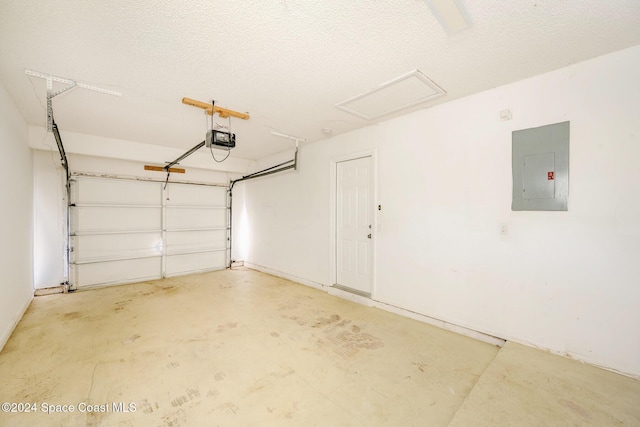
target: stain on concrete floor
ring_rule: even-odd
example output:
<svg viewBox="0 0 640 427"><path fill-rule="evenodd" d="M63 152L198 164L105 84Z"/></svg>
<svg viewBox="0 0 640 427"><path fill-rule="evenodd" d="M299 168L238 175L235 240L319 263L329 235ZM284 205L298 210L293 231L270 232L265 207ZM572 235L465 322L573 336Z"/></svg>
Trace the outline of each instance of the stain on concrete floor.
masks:
<svg viewBox="0 0 640 427"><path fill-rule="evenodd" d="M166 426L208 425L241 426L289 425L294 426L428 425L433 426L464 425L504 425L496 415L506 411L494 402L494 396L510 395L509 413L523 414L522 419L538 413L538 425L553 425L515 391L535 387L544 390L541 378L528 385L527 364L512 361L540 357L536 350L507 345L505 350L393 314L349 302L307 287L246 268L36 298L0 356L1 400L60 404L134 404L135 412L0 413L0 425L25 426L39 425ZM639 381L617 376L603 404L594 409L589 400L575 390L553 395L553 390L541 392L536 404L562 408L551 412L553 422L579 422L596 425L603 420L631 423L640 420L637 408L619 402L615 389L633 397L640 397ZM586 365L546 354L561 361L561 369L581 369ZM613 374L596 369L598 382L605 383ZM519 376L504 379L505 369L517 369ZM557 377L550 361L547 375ZM592 389L590 399L603 397ZM494 405L494 412L477 411Z"/></svg>

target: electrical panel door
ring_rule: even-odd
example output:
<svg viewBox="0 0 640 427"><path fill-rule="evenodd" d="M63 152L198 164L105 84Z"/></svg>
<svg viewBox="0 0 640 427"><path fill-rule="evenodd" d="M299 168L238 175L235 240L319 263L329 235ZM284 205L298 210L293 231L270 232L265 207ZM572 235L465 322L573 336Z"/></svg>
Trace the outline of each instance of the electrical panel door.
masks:
<svg viewBox="0 0 640 427"><path fill-rule="evenodd" d="M512 210L539 211L566 211L568 207L569 139L569 121L535 128L516 131L512 132L512 157L513 193Z"/></svg>

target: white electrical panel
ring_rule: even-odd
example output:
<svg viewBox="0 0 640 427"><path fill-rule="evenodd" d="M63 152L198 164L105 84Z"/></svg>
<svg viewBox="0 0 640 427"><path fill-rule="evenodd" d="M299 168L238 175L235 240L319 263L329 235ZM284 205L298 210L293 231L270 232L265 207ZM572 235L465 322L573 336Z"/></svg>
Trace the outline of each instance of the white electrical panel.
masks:
<svg viewBox="0 0 640 427"><path fill-rule="evenodd" d="M565 211L569 208L567 203L568 193L569 167L569 137L570 121L512 132L512 157L513 193L512 210L545 211Z"/></svg>

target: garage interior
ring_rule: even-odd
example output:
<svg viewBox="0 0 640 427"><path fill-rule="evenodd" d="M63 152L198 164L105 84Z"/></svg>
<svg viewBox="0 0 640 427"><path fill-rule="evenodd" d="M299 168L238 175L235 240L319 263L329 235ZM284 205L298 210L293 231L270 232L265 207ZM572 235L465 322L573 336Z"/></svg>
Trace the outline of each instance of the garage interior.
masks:
<svg viewBox="0 0 640 427"><path fill-rule="evenodd" d="M636 2L523 2L436 0L357 2L144 2L81 5L30 0L0 2L0 109L2 225L0 300L0 425L432 425L436 426L555 425L638 425L640 393L640 201L640 170L634 161L640 154L640 5Z"/></svg>

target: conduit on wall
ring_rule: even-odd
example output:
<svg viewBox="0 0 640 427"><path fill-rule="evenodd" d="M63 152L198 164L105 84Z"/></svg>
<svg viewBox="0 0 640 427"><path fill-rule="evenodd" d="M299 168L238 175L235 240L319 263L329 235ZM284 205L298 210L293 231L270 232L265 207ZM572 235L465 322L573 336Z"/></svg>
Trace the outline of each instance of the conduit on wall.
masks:
<svg viewBox="0 0 640 427"><path fill-rule="evenodd" d="M234 261L232 258L232 229L233 201L232 194L235 183L262 177L281 172L292 169L297 171L298 145L296 142L296 148L293 159L248 175L247 175L235 180L231 180L228 191L229 209L229 233L228 237L229 241L229 261L228 268L231 268Z"/></svg>

